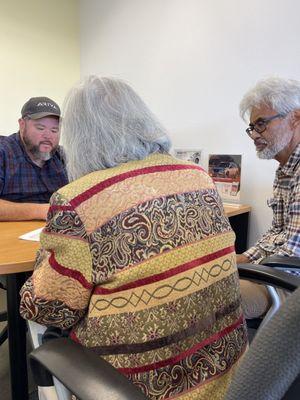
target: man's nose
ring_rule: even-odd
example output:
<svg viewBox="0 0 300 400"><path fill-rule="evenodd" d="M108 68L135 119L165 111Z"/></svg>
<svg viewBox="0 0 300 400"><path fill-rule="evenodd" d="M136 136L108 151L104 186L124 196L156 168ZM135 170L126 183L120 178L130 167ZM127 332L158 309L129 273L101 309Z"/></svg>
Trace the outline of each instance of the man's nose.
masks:
<svg viewBox="0 0 300 400"><path fill-rule="evenodd" d="M254 130L252 130L251 135L251 139L254 140L255 140L262 137L262 135Z"/></svg>
<svg viewBox="0 0 300 400"><path fill-rule="evenodd" d="M44 129L43 132L43 137L51 137L52 136L52 132L51 129Z"/></svg>

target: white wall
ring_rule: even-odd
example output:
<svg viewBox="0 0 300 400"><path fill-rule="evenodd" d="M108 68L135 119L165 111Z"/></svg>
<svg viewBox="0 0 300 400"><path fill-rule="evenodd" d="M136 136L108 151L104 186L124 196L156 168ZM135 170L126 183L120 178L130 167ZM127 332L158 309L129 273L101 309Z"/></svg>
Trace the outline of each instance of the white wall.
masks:
<svg viewBox="0 0 300 400"><path fill-rule="evenodd" d="M31 97L40 96L47 96L61 104L67 91L80 77L79 66L79 9L77 0L25 0L0 0L0 116L0 135L7 135L17 131L18 125L17 123L22 105Z"/></svg>
<svg viewBox="0 0 300 400"><path fill-rule="evenodd" d="M271 212L267 210L266 199L271 193L276 161L258 161L252 142L245 133L245 125L238 116L238 104L244 92L259 79L271 74L300 79L299 17L300 13L300 3L295 0L253 0L249 2L233 0L82 0L80 4L81 48L81 76L93 73L123 78L133 85L170 131L174 147L203 148L205 168L208 154L217 153L242 154L242 201L254 207L251 218L250 243L254 242L263 232L271 219Z"/></svg>

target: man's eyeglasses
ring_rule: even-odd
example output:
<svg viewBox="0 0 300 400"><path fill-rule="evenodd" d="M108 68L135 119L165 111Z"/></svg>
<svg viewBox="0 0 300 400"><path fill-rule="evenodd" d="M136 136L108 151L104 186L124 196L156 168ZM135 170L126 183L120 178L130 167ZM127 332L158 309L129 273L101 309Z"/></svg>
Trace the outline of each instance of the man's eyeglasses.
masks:
<svg viewBox="0 0 300 400"><path fill-rule="evenodd" d="M248 128L246 129L246 133L251 137L253 133L253 130L258 133L260 134L264 132L267 128L267 125L273 120L277 118L283 118L288 114L276 114L276 115L266 118L259 118L254 124L250 123Z"/></svg>

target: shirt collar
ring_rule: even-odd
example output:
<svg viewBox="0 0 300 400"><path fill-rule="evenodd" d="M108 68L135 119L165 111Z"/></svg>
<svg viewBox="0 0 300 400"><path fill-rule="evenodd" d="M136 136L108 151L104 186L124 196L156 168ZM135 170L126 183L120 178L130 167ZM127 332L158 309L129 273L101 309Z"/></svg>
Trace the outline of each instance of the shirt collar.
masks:
<svg viewBox="0 0 300 400"><path fill-rule="evenodd" d="M294 175L295 168L298 166L300 158L300 142L296 147L292 154L290 156L288 160L283 166L279 166L277 170L277 174L288 175Z"/></svg>

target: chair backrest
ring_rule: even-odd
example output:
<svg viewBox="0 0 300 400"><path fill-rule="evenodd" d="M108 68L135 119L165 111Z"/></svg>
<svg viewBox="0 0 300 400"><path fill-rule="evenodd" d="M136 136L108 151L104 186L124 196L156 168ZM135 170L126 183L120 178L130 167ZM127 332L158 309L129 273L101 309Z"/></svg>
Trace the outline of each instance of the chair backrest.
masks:
<svg viewBox="0 0 300 400"><path fill-rule="evenodd" d="M300 258L295 256L289 256L291 257L283 256L276 256L272 255L263 259L260 263L260 264L265 265L272 267L277 267L291 270L292 269L299 269L300 271Z"/></svg>
<svg viewBox="0 0 300 400"><path fill-rule="evenodd" d="M274 316L259 332L254 339L250 348L244 357L235 375L226 397L226 400L253 400L281 400L300 372L300 342L299 338L300 326L300 288L298 288L285 302Z"/></svg>
<svg viewBox="0 0 300 400"><path fill-rule="evenodd" d="M30 362L32 371L37 384L47 378L47 372L56 377L79 399L84 400L145 400L146 397L141 390L103 359L89 349L78 344L67 338L50 340L35 350L30 355ZM42 364L45 368L41 368Z"/></svg>

